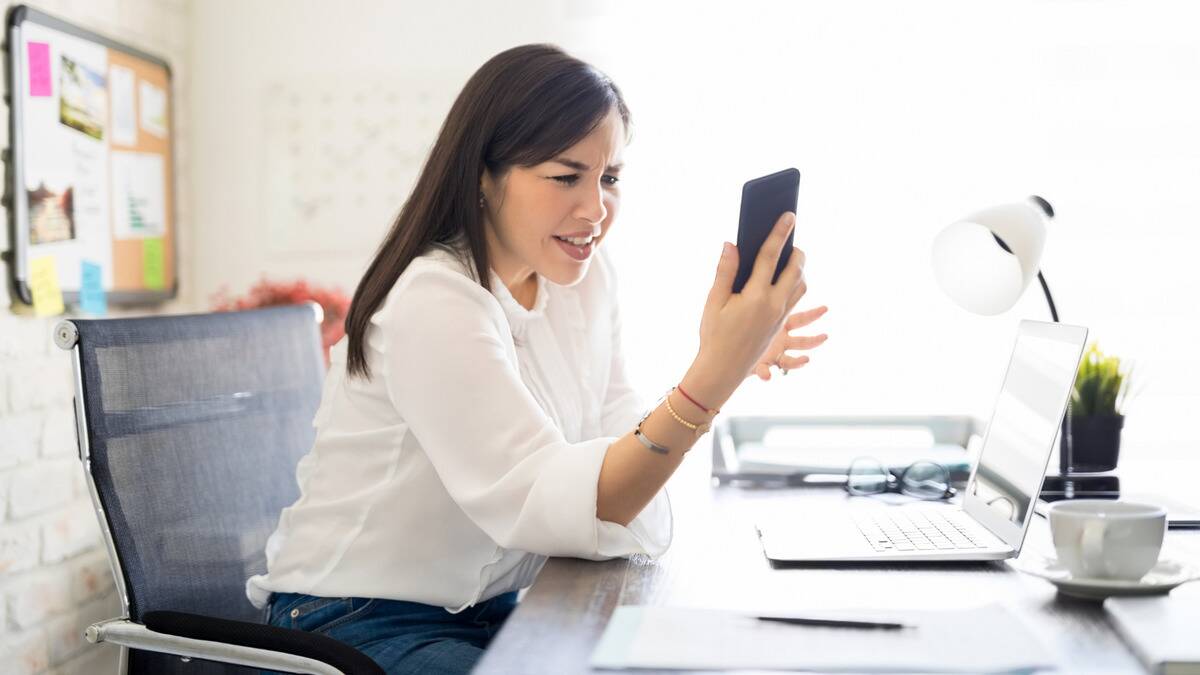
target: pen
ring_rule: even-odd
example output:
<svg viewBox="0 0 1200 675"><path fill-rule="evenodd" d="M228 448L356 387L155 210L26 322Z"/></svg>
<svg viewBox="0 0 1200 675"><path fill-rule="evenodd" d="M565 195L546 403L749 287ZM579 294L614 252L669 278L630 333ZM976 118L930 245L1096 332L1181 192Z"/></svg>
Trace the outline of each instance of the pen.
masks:
<svg viewBox="0 0 1200 675"><path fill-rule="evenodd" d="M758 620L801 625L856 628L881 629L893 630L911 627L901 623L868 621L824 619L793 617L767 616L757 616Z"/></svg>

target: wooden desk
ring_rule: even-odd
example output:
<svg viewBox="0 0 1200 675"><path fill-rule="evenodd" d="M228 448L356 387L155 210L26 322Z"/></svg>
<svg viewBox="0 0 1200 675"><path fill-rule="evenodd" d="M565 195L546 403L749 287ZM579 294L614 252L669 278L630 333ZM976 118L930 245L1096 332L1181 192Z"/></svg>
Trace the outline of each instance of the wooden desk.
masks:
<svg viewBox="0 0 1200 675"><path fill-rule="evenodd" d="M563 558L550 560L473 672L480 674L614 672L589 670L588 660L615 607L626 604L660 604L793 611L799 608L950 608L972 606L991 601L1008 601L1045 641L1057 659L1061 673L1143 673L1144 669L1108 624L1099 604L1058 596L1050 583L1012 570L1007 563L895 565L845 568L827 567L775 568L763 556L753 524L757 514L791 509L798 518L819 516L822 506L836 505L846 498L840 490L801 489L751 490L710 486L707 448L699 443L668 485L676 521L672 548L656 563L640 558L596 562ZM1170 531L1163 554L1200 561L1200 532ZM1022 555L1053 554L1047 521L1035 515ZM1181 472L1151 471L1156 482L1169 472L1180 477L1178 487L1199 468L1190 460ZM1200 601L1200 581L1173 591ZM1123 488L1136 488L1126 476L1137 473L1122 469Z"/></svg>

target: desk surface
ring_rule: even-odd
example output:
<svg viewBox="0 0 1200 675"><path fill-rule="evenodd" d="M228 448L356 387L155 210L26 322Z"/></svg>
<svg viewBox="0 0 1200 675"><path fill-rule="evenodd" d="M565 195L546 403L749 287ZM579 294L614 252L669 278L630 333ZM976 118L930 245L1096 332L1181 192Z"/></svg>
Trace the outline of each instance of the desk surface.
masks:
<svg viewBox="0 0 1200 675"><path fill-rule="evenodd" d="M957 608L995 600L1008 602L1042 636L1057 659L1061 673L1142 673L1144 669L1108 624L1099 604L1058 596L1050 583L1015 571L1005 563L894 565L871 567L774 567L763 556L753 524L757 515L789 507L801 517L846 499L839 490L711 488L706 445L698 444L668 485L675 516L675 532L671 550L656 562L640 557L597 562L565 558L550 559L473 673L569 673L592 672L586 664L615 607L629 603L793 611L798 608L875 607ZM1200 532L1170 531L1163 555L1200 560ZM1035 516L1022 555L1053 555L1045 519ZM1143 475L1142 489L1167 473L1182 477L1187 471L1165 472L1160 469ZM1135 473L1122 469L1123 488L1140 492ZM1200 581L1173 591L1200 600ZM1200 468L1189 460L1190 475Z"/></svg>

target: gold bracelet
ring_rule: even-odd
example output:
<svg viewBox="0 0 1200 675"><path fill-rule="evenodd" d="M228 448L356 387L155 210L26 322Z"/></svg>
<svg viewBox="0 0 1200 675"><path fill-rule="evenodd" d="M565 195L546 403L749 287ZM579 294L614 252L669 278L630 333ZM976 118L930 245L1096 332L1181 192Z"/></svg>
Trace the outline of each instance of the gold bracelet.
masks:
<svg viewBox="0 0 1200 675"><path fill-rule="evenodd" d="M667 409L670 414L677 422L693 431L697 438L708 432L711 427L711 422L707 422L700 424L696 424L683 419L674 409L669 399L670 391L664 398Z"/></svg>

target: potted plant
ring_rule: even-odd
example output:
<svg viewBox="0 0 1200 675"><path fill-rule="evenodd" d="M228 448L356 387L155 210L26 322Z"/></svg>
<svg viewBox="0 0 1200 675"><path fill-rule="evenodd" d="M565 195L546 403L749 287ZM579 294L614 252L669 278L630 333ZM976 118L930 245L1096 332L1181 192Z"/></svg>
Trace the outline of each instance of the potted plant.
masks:
<svg viewBox="0 0 1200 675"><path fill-rule="evenodd" d="M1129 389L1132 369L1122 369L1120 358L1102 353L1096 343L1092 343L1085 352L1079 366L1071 398L1069 432L1063 439L1064 451L1070 452L1072 470L1084 473L1109 471L1116 468L1124 419L1123 413Z"/></svg>

